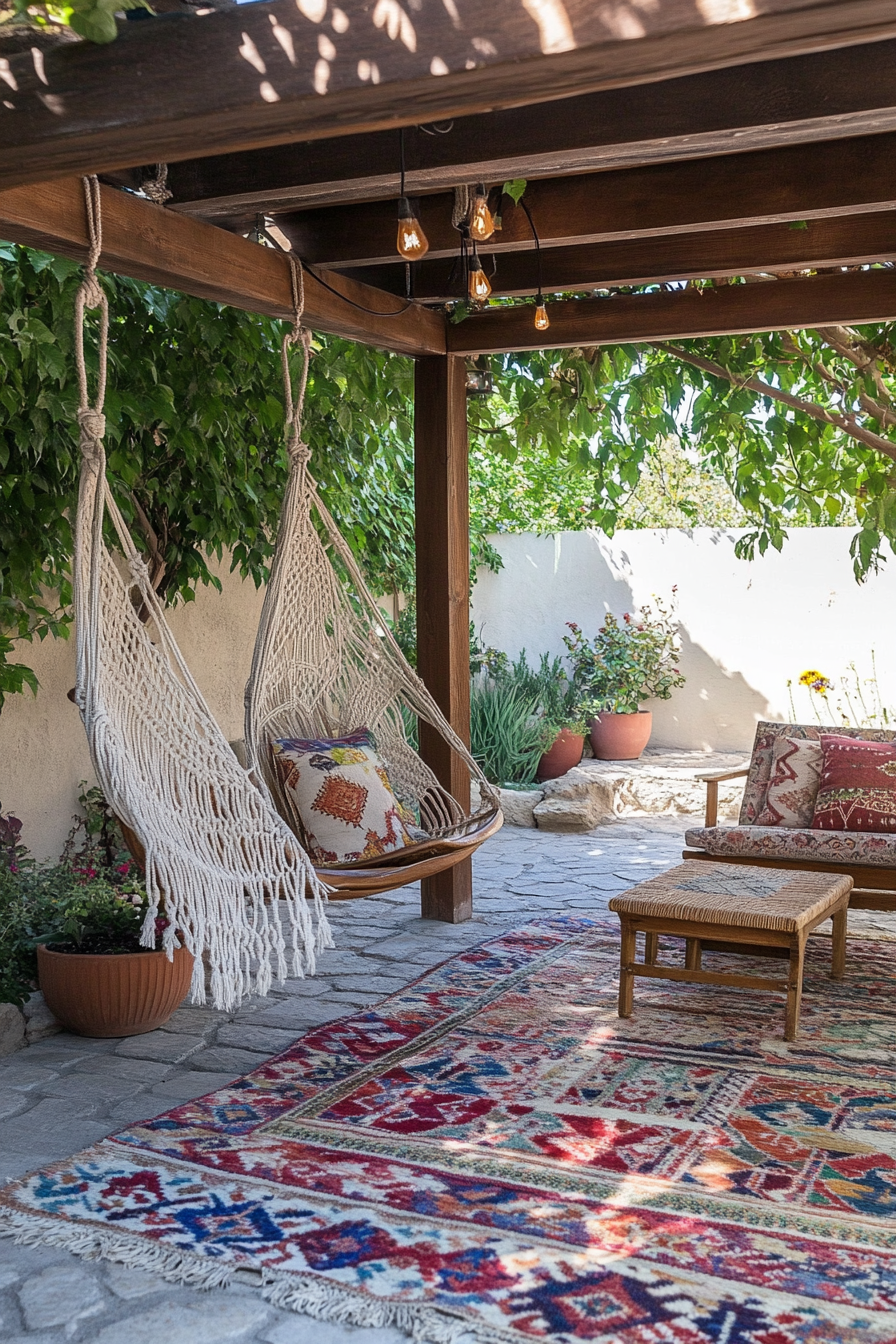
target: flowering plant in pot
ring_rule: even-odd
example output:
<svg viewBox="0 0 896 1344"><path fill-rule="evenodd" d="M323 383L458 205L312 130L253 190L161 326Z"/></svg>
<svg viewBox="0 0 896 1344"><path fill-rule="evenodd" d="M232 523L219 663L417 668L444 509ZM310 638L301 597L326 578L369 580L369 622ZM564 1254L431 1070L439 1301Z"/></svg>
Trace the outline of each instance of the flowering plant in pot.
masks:
<svg viewBox="0 0 896 1344"><path fill-rule="evenodd" d="M36 959L37 980L52 1014L69 1029L90 1036L124 1036L152 1030L166 1020L188 992L194 960L163 916L147 922L148 900L143 882L126 851L121 834L98 789L83 791L80 799L85 815L76 820L59 865L40 864L20 855L0 873L0 903L17 908L20 940Z"/></svg>
<svg viewBox="0 0 896 1344"><path fill-rule="evenodd" d="M640 707L647 699L668 699L685 681L678 667L678 625L673 614L656 598L653 606L645 603L636 614L626 613L620 618L609 612L595 638L589 641L577 624L567 623L570 634L564 637L573 671L573 679L582 694L586 713L591 719L591 741L596 759L638 759L648 742L652 725L652 714Z"/></svg>
<svg viewBox="0 0 896 1344"><path fill-rule="evenodd" d="M175 946L171 960L161 946L169 921L161 916L149 930L149 948L143 942L148 897L136 882L117 887L100 876L74 881L68 891L61 892L37 937L38 981L53 1016L70 1029L88 1036L125 1036L149 1031L164 1023L185 996L190 984L193 959L183 946Z"/></svg>

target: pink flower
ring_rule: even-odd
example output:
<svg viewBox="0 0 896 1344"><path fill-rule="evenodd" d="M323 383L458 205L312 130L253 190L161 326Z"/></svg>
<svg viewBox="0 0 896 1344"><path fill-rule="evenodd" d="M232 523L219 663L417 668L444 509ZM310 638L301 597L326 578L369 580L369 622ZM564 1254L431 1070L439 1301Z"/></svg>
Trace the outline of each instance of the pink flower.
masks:
<svg viewBox="0 0 896 1344"><path fill-rule="evenodd" d="M125 876L129 875L130 867L130 862L125 862L118 866L116 871L121 874Z"/></svg>

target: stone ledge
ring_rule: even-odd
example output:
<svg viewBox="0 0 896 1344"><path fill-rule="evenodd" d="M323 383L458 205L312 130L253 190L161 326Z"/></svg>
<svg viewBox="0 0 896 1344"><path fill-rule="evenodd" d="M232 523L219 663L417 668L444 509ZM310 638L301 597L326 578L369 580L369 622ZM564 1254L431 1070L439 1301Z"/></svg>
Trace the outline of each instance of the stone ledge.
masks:
<svg viewBox="0 0 896 1344"><path fill-rule="evenodd" d="M707 753L649 748L639 760L626 762L587 760L561 778L544 783L544 798L533 806L533 823L540 829L559 832L583 832L625 816L648 815L693 815L704 811L706 787L696 776L710 772L736 768L747 761L749 753ZM745 780L741 778L721 783L719 789L719 816L721 820L737 819Z"/></svg>

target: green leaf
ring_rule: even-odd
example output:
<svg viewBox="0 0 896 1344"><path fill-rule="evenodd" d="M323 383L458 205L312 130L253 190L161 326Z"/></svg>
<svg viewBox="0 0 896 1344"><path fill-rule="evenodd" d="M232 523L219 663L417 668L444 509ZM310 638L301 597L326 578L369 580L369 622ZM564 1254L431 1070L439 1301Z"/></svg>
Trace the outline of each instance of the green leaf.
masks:
<svg viewBox="0 0 896 1344"><path fill-rule="evenodd" d="M515 204L518 204L525 192L527 187L527 180L519 178L503 182L503 193L511 197Z"/></svg>

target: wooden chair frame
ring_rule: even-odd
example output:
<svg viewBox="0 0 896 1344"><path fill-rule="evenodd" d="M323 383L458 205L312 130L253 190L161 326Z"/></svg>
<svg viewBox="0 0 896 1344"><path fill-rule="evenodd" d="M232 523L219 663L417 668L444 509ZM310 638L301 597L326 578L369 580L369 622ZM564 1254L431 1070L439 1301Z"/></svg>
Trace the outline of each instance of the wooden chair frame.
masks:
<svg viewBox="0 0 896 1344"><path fill-rule="evenodd" d="M686 848L681 852L684 859L772 868L833 873L851 877L855 883L850 898L850 908L886 911L896 911L896 867L886 868L855 864L839 864L806 860L795 860L775 857L742 855L726 856L714 855L702 850ZM715 827L718 823L718 791L720 782L747 776L750 769L747 765L736 769L711 773L697 777L707 785L705 827Z"/></svg>

